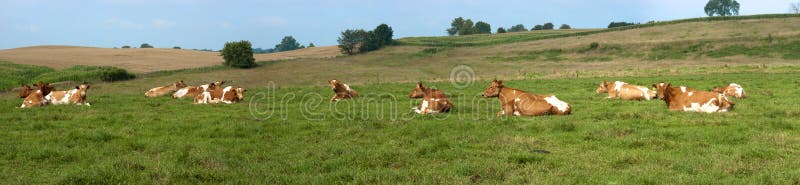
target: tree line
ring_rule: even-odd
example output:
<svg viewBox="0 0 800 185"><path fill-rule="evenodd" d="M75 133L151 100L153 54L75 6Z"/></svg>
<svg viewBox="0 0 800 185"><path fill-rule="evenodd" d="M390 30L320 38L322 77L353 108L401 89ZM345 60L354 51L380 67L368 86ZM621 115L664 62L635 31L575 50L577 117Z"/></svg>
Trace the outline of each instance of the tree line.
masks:
<svg viewBox="0 0 800 185"><path fill-rule="evenodd" d="M446 29L447 34L451 36L456 35L486 34L491 34L492 29L490 24L482 21L479 21L475 23L470 19L465 19L462 17L456 17L451 23L450 28ZM519 24L512 26L507 29L502 27L497 28L496 33L519 32L529 31L544 30L555 30L555 25L550 22L546 22L548 23L534 25L530 30L526 28L523 24ZM573 29L570 25L566 24L562 24L558 29Z"/></svg>

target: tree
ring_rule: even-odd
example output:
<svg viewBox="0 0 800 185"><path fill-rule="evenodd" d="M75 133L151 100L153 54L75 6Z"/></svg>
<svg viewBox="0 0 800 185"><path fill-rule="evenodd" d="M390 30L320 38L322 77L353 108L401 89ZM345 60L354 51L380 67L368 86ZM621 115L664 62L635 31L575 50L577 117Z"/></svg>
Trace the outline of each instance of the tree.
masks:
<svg viewBox="0 0 800 185"><path fill-rule="evenodd" d="M339 44L338 46L343 54L352 55L358 52L358 48L363 41L367 33L367 32L362 29L352 30L349 29L342 32L340 37L337 40Z"/></svg>
<svg viewBox="0 0 800 185"><path fill-rule="evenodd" d="M738 15L739 13L740 4L735 0L709 0L704 9L706 14L709 16L725 16Z"/></svg>
<svg viewBox="0 0 800 185"><path fill-rule="evenodd" d="M554 28L554 24L550 22L547 22L549 23L545 23L543 26L543 29L546 30L553 30Z"/></svg>
<svg viewBox="0 0 800 185"><path fill-rule="evenodd" d="M531 31L536 30L543 30L544 28L544 26L542 25L535 25L531 30Z"/></svg>
<svg viewBox="0 0 800 185"><path fill-rule="evenodd" d="M469 35L475 33L475 29L473 21L470 19L466 19L463 24L460 28L458 34L459 35Z"/></svg>
<svg viewBox="0 0 800 185"><path fill-rule="evenodd" d="M182 49L182 48L178 46L174 46L173 49Z"/></svg>
<svg viewBox="0 0 800 185"><path fill-rule="evenodd" d="M458 34L464 24L464 19L461 17L457 17L459 18L455 18L451 23L451 26L448 30L447 28L447 33L452 36Z"/></svg>
<svg viewBox="0 0 800 185"><path fill-rule="evenodd" d="M500 34L498 33L506 33L506 31L503 27L499 27L496 32L496 33Z"/></svg>
<svg viewBox="0 0 800 185"><path fill-rule="evenodd" d="M381 46L387 45L391 45L393 41L392 39L393 35L393 31L391 27L386 24L379 24L373 31L378 40L376 40L378 45Z"/></svg>
<svg viewBox="0 0 800 185"><path fill-rule="evenodd" d="M800 14L800 2L796 3L792 3L790 6L790 9L791 13L798 14Z"/></svg>
<svg viewBox="0 0 800 185"><path fill-rule="evenodd" d="M299 49L301 45L291 36L285 36L281 41L279 44L275 45L275 51L279 52L284 51L289 51Z"/></svg>
<svg viewBox="0 0 800 185"><path fill-rule="evenodd" d="M525 25L519 24L513 26L506 31L511 32L520 32L529 31L523 26Z"/></svg>
<svg viewBox="0 0 800 185"><path fill-rule="evenodd" d="M571 26L567 24L562 24L559 29L571 29Z"/></svg>
<svg viewBox="0 0 800 185"><path fill-rule="evenodd" d="M253 50L252 46L250 42L245 40L242 40L237 42L227 42L222 50L220 55L223 56L224 61L224 65L229 66L241 68L247 68L255 66L255 60L253 56Z"/></svg>
<svg viewBox="0 0 800 185"><path fill-rule="evenodd" d="M308 46L308 48L314 47L316 46L312 43L309 43Z"/></svg>
<svg viewBox="0 0 800 185"><path fill-rule="evenodd" d="M132 48L130 46L126 45L122 46L121 48L125 49Z"/></svg>
<svg viewBox="0 0 800 185"><path fill-rule="evenodd" d="M155 48L153 46L147 43L144 43L140 45L140 48Z"/></svg>
<svg viewBox="0 0 800 185"><path fill-rule="evenodd" d="M620 27L625 26L636 25L640 23L619 22L611 22L610 24L609 22L608 28Z"/></svg>
<svg viewBox="0 0 800 185"><path fill-rule="evenodd" d="M475 29L477 34L491 34L491 25L487 23L482 21L478 21L475 25Z"/></svg>

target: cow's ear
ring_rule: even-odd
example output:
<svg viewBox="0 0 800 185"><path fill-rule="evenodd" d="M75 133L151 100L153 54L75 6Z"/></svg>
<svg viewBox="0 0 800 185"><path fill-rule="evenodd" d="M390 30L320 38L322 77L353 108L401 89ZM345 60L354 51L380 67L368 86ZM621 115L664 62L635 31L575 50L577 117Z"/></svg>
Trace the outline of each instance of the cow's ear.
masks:
<svg viewBox="0 0 800 185"><path fill-rule="evenodd" d="M79 86L75 86L75 89L80 89L80 87Z"/></svg>
<svg viewBox="0 0 800 185"><path fill-rule="evenodd" d="M418 82L417 87L422 88L423 86L422 82Z"/></svg>
<svg viewBox="0 0 800 185"><path fill-rule="evenodd" d="M504 84L503 83L503 82L504 81L500 80L496 82L500 85Z"/></svg>

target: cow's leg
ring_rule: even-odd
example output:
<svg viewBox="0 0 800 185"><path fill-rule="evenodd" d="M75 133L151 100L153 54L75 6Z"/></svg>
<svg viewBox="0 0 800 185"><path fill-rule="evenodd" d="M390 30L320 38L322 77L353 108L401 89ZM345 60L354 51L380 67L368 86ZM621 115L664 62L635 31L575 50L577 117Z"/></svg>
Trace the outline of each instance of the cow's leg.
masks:
<svg viewBox="0 0 800 185"><path fill-rule="evenodd" d="M514 108L513 104L509 103L507 104L502 106L502 109L499 113L498 111L498 116L503 116L508 114L512 114L512 116L514 112Z"/></svg>
<svg viewBox="0 0 800 185"><path fill-rule="evenodd" d="M334 94L332 98L331 97L330 101L337 101L337 95Z"/></svg>

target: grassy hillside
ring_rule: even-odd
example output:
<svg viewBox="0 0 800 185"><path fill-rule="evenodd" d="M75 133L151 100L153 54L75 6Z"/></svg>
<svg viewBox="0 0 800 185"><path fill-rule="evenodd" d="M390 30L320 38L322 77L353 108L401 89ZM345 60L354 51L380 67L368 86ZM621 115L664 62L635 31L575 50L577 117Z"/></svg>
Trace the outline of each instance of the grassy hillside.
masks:
<svg viewBox="0 0 800 185"><path fill-rule="evenodd" d="M501 34L483 35L450 36L444 37L410 37L398 39L398 43L402 45L433 46L481 46L513 43L547 39L582 36L608 32L612 32L668 25L675 24L697 22L725 21L740 20L757 20L781 18L785 18L800 17L800 14L764 14L760 15L738 16L712 17L708 17L684 19L665 21L652 22L644 24L635 25L605 29L583 29L534 31Z"/></svg>
<svg viewBox="0 0 800 185"><path fill-rule="evenodd" d="M798 127L800 82L798 73L781 73L746 72L720 75L684 75L653 77L581 78L576 79L507 81L505 85L538 93L554 93L574 106L574 115L531 118L496 118L499 101L478 97L489 81L479 81L463 89L457 89L446 82L433 84L451 95L456 107L450 115L415 116L409 108L419 102L405 98L413 83L353 85L364 97L360 99L335 103L326 101L331 92L325 87L279 88L272 97L268 89L253 87L247 93L252 104L216 105L191 105L190 100L175 100L168 98L146 99L139 93L126 88L124 93L105 93L101 90L90 89L91 107L73 106L55 106L32 109L13 108L22 102L17 99L0 99L0 127L5 133L0 136L0 171L3 184L57 183L62 184L118 184L222 183L245 184L268 181L275 184L343 183L396 184L468 183L474 175L482 184L609 184L791 184L799 182L800 127ZM669 112L662 101L631 101L611 100L593 92L599 80L622 80L636 84L648 84L663 81L704 89L730 82L736 82L745 86L749 98L738 100L734 112L717 114Z"/></svg>

